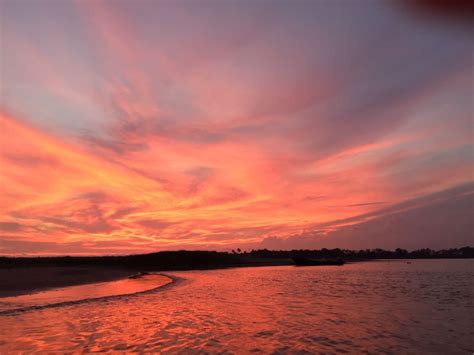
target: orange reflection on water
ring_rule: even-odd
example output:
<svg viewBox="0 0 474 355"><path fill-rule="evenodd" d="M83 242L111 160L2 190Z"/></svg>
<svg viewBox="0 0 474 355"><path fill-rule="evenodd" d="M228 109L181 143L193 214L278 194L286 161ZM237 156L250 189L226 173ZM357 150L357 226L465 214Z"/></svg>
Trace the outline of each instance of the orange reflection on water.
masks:
<svg viewBox="0 0 474 355"><path fill-rule="evenodd" d="M306 267L298 268L289 266L179 272L172 272L181 280L163 292L146 292L134 297L118 297L108 300L72 304L0 316L0 352L31 351L56 352L129 351L140 352L201 353L344 353L459 353L472 351L472 260L418 260L408 264L404 261L360 263L339 266Z"/></svg>
<svg viewBox="0 0 474 355"><path fill-rule="evenodd" d="M0 298L0 311L10 310L24 307L39 306L43 306L66 302L72 302L82 300L129 294L133 294L150 290L160 287L172 282L172 279L163 275L153 274L132 278L128 278L115 281L88 284L48 290L36 293L10 297Z"/></svg>

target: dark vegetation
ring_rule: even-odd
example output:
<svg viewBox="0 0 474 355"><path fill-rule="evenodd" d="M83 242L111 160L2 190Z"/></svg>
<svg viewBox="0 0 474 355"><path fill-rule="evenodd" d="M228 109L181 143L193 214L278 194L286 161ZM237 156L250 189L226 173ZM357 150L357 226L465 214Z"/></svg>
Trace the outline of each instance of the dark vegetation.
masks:
<svg viewBox="0 0 474 355"><path fill-rule="evenodd" d="M474 258L474 248L468 246L457 249L437 250L432 250L428 248L411 251L398 248L394 251L377 248L378 249L352 250L335 248L337 249L303 250L279 251L271 251L266 249L260 250L251 250L250 255L262 258L268 257L279 258L301 257L319 259L335 259L340 258L349 261L380 259L430 259L453 258Z"/></svg>
<svg viewBox="0 0 474 355"><path fill-rule="evenodd" d="M297 257L319 259L340 259L351 262L380 259L429 259L452 258L474 258L474 247L464 247L457 249L452 249L435 251L427 248L411 251L398 248L394 251L379 249L354 250L334 249L277 251L264 249L247 252L243 252L238 249L231 252L201 251L166 251L148 254L120 256L92 256L88 257L76 256L46 257L0 257L0 268L16 267L59 266L97 266L118 267L138 269L172 270L206 269L245 266L283 265L293 264L291 257Z"/></svg>

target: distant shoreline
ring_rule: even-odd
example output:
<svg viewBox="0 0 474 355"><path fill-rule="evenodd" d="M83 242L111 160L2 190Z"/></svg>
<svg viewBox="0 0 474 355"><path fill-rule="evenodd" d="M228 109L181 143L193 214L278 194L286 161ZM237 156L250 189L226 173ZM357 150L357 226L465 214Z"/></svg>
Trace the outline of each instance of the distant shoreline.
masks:
<svg viewBox="0 0 474 355"><path fill-rule="evenodd" d="M307 250L303 249L293 250L272 250L264 249L248 251L235 250L231 252L203 251L189 251L185 250L173 251L165 251L146 254L124 255L85 256L46 256L28 257L0 256L0 268L27 266L112 266L116 267L145 269L149 268L157 270L186 270L242 266L281 265L292 264L292 258L335 259L341 259L347 262L354 261L382 259L434 259L457 258L474 258L474 248L469 246L440 250L432 250L427 248L410 251L399 248L395 250L373 249L350 250L337 248L331 249Z"/></svg>
<svg viewBox="0 0 474 355"><path fill-rule="evenodd" d="M56 288L106 282L122 279L136 275L138 270L134 267L129 269L111 266L78 266L71 265L53 266L31 265L22 265L24 266L6 267L0 268L0 302L3 297L11 297L34 293ZM282 261L278 262L251 264L243 264L231 266L221 266L202 268L198 268L175 270L165 270L170 271L223 269L230 268L253 267L284 266L289 266L294 265L291 261ZM349 263L360 262L395 261L410 260L434 260L432 259L395 259L377 259L357 260L349 261ZM174 280L175 278L167 274L162 274ZM458 260L461 258L442 258L445 259ZM164 270L153 270L158 272Z"/></svg>
<svg viewBox="0 0 474 355"><path fill-rule="evenodd" d="M419 259L459 259L474 258L474 248L464 247L465 248L436 251L428 249L423 249L410 252L400 249L389 251L378 249L356 251L337 249L275 251L265 250L256 250L249 252L242 252L238 251L233 253L209 251L170 251L138 255L116 256L80 257L67 256L61 257L0 257L0 297L12 296L30 293L52 288L111 281L127 277L142 271L161 271L200 270L242 267L275 266L294 265L292 257L301 257L319 259L341 259L348 263L356 262L382 260Z"/></svg>

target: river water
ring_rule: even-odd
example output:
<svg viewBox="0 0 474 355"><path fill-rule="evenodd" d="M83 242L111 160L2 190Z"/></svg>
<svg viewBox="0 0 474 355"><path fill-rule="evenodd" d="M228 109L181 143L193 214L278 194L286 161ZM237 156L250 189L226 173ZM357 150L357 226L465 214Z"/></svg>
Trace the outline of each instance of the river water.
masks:
<svg viewBox="0 0 474 355"><path fill-rule="evenodd" d="M286 266L183 272L170 272L176 282L166 284L161 276L156 285L167 284L159 288L149 287L152 277L146 277L147 291L130 295L107 297L88 301L74 300L55 305L43 298L23 305L17 300L15 307L23 309L0 314L0 352L19 351L154 351L186 353L246 353L253 352L276 353L346 353L375 352L461 354L474 352L474 260L415 260L410 263L403 261L382 261L348 264L343 266L297 267Z"/></svg>

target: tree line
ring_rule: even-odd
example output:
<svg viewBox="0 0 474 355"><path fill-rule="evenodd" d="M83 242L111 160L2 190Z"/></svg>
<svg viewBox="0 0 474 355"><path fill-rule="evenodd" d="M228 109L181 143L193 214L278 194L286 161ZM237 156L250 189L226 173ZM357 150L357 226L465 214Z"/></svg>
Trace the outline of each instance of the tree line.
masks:
<svg viewBox="0 0 474 355"><path fill-rule="evenodd" d="M474 258L474 248L467 246L462 248L435 250L427 248L410 251L399 248L394 250L374 249L353 250L336 248L332 249L306 250L302 249L296 250L272 250L264 249L245 251L238 249L231 252L203 251L165 251L148 254L117 256L71 256L49 257L0 257L0 267L72 266L104 266L162 270L176 270L207 269L243 266L283 265L293 264L291 258L298 257L321 259L341 259L347 261L358 261L378 259L430 259L453 258Z"/></svg>

